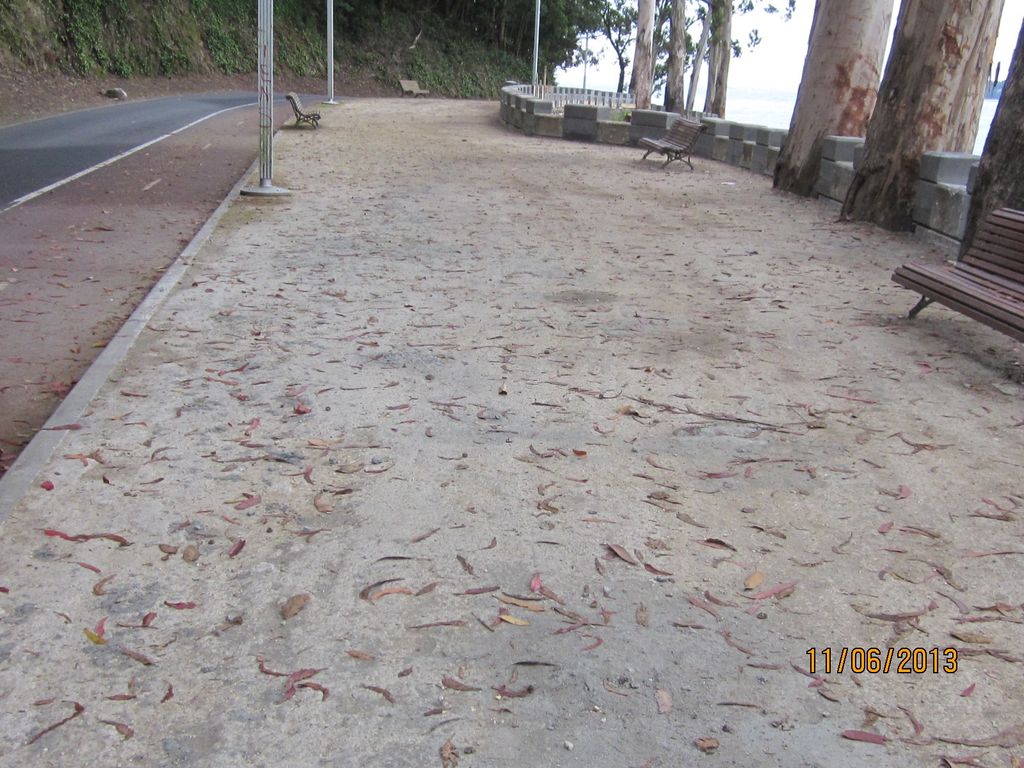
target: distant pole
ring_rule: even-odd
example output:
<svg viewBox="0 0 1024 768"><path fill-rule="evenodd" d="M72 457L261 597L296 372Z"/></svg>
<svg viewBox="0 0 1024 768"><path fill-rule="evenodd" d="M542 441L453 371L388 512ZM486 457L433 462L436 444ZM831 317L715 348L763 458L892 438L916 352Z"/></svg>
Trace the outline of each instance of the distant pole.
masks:
<svg viewBox="0 0 1024 768"><path fill-rule="evenodd" d="M327 99L321 103L332 105L337 104L334 95L334 23L333 19L334 9L334 0L327 0L327 81L328 79Z"/></svg>
<svg viewBox="0 0 1024 768"><path fill-rule="evenodd" d="M536 0L535 9L535 19L534 42L533 58L532 81L535 92L538 84L538 66L539 46L540 24L540 0Z"/></svg>
<svg viewBox="0 0 1024 768"><path fill-rule="evenodd" d="M587 76L587 70L589 55L589 40L590 36L588 32L585 38L586 44L584 61L583 84L583 89L586 90Z"/></svg>
<svg viewBox="0 0 1024 768"><path fill-rule="evenodd" d="M242 189L242 194L260 196L269 196L290 194L287 189L274 186L272 182L273 160L273 76L274 62L273 39L273 0L259 0L258 9L258 85L260 176L259 186Z"/></svg>

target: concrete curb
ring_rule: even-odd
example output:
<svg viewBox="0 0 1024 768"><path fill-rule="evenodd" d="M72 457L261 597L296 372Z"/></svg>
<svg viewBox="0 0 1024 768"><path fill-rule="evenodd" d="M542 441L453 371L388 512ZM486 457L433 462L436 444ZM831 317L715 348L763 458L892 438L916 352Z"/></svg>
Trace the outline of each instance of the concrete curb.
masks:
<svg viewBox="0 0 1024 768"><path fill-rule="evenodd" d="M65 438L67 432L53 427L77 422L100 389L123 360L145 326L191 265L190 261L206 242L246 182L258 168L258 157L240 177L227 195L86 371L57 409L21 452L15 462L0 480L0 525L4 524L8 516Z"/></svg>

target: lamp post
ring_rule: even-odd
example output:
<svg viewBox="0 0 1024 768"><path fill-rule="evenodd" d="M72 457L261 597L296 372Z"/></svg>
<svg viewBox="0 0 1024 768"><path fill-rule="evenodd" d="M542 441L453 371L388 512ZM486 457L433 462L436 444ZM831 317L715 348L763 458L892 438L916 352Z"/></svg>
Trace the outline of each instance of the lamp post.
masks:
<svg viewBox="0 0 1024 768"><path fill-rule="evenodd" d="M534 41L532 76L532 83L534 87L534 93L536 96L538 83L538 65L539 45L540 23L540 0L536 0L535 7L535 18Z"/></svg>
<svg viewBox="0 0 1024 768"><path fill-rule="evenodd" d="M334 0L327 0L327 79L328 81L327 98L322 104L334 105L338 103L335 99L334 94L334 23L333 19L334 5Z"/></svg>
<svg viewBox="0 0 1024 768"><path fill-rule="evenodd" d="M249 187L242 189L241 194L256 196L276 196L290 194L289 190L272 184L273 157L273 76L274 62L273 39L273 0L259 0L258 9L258 98L260 134L259 141L260 163L260 179L258 187Z"/></svg>

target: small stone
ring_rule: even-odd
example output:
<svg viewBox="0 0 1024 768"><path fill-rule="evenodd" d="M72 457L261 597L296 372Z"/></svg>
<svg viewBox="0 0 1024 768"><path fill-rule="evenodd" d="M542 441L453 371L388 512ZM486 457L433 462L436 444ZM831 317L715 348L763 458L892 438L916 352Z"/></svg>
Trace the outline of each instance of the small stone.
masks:
<svg viewBox="0 0 1024 768"><path fill-rule="evenodd" d="M194 563L199 559L200 555L198 548L192 544L186 546L182 552L182 559L189 563Z"/></svg>
<svg viewBox="0 0 1024 768"><path fill-rule="evenodd" d="M120 100L126 100L128 97L125 91L120 88L110 88L100 92L102 95L108 98Z"/></svg>
<svg viewBox="0 0 1024 768"><path fill-rule="evenodd" d="M569 751L573 751L574 749L574 744L572 741L566 740L563 745L565 749Z"/></svg>

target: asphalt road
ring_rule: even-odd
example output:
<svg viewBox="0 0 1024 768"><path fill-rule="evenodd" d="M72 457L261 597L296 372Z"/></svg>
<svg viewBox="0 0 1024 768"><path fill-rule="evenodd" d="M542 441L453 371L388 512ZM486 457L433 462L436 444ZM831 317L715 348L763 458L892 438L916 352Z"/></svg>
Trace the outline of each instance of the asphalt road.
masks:
<svg viewBox="0 0 1024 768"><path fill-rule="evenodd" d="M224 94L176 96L137 102L125 102L65 114L0 128L0 211L22 197L146 143L162 137L222 110L255 103L256 94L237 92Z"/></svg>
<svg viewBox="0 0 1024 768"><path fill-rule="evenodd" d="M173 97L101 107L0 129L0 294L0 476L55 409L97 355L258 156L258 112L253 94ZM288 105L275 102L275 127L294 122ZM76 174L82 174L41 194L36 192Z"/></svg>

